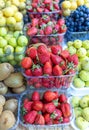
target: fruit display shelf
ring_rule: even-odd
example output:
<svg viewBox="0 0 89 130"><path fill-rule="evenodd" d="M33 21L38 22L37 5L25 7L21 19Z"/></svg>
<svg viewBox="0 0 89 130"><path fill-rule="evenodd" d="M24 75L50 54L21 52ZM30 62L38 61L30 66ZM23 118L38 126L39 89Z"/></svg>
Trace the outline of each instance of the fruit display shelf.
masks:
<svg viewBox="0 0 89 130"><path fill-rule="evenodd" d="M44 130L43 129L47 130L50 129L54 129L52 130L56 129L58 129L56 130L63 128L61 127L65 127L69 125L73 118L73 112L70 104L70 113L71 111L70 121L69 121L65 123L50 125L39 125L31 124L33 125L29 124L25 124L23 121L22 112L21 111L23 102L25 98L28 99L26 98L31 98L32 94L33 94L34 90L29 90L31 91L28 91L22 94L20 100L20 124L24 127L28 129L32 128L30 129L36 129L36 130L40 129ZM41 99L42 97L45 92L48 92L46 90L42 91L42 90L37 91L40 93ZM68 99L67 95L68 94L66 94L62 91L58 92L60 94L65 94ZM55 92L53 90L50 92Z"/></svg>

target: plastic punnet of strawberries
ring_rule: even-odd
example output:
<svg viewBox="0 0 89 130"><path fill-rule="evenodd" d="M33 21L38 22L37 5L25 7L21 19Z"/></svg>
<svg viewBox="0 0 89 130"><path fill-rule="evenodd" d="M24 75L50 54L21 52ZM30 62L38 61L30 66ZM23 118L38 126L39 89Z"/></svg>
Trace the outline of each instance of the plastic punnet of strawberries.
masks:
<svg viewBox="0 0 89 130"><path fill-rule="evenodd" d="M31 96L31 98L24 98L21 110L21 116L23 116L23 120L25 124L29 124L42 125L49 125L60 124L69 123L72 117L71 116L72 113L70 104L68 103L67 98L65 94L59 94L58 92L54 91L46 91L42 94L44 95L42 97L38 91L36 91L32 93L32 95L29 93ZM26 95L27 97L27 94Z"/></svg>
<svg viewBox="0 0 89 130"><path fill-rule="evenodd" d="M70 85L75 74L78 64L78 56L75 54L71 55L68 50L63 50L61 46L59 45L53 45L49 47L42 43L37 43L39 44L34 44L26 50L26 57L24 58L23 59L21 63L22 67L24 70L24 74L25 76L28 80L28 85L37 88L43 87L50 88L56 87L57 88L62 88L60 87L68 88Z"/></svg>

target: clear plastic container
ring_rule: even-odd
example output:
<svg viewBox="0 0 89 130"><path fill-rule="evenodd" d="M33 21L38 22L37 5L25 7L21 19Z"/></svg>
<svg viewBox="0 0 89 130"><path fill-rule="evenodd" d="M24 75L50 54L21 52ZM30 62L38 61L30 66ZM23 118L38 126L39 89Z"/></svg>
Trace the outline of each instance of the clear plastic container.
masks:
<svg viewBox="0 0 89 130"><path fill-rule="evenodd" d="M50 88L48 89L53 88L64 89L68 89L69 88L71 83L73 80L73 78L75 74L68 75L56 76L26 76L23 71L23 74L27 80L27 85L32 88Z"/></svg>
<svg viewBox="0 0 89 130"><path fill-rule="evenodd" d="M12 99L13 98L18 100L18 107L15 115L16 119L16 122L13 127L8 130L16 130L17 127L19 123L19 117L20 105L20 99L18 95L16 94L11 95L13 94L8 94L4 96L6 97L4 98L8 99Z"/></svg>
<svg viewBox="0 0 89 130"><path fill-rule="evenodd" d="M40 130L44 130L45 129L45 130L59 130L61 127L69 125L73 118L73 111L71 106L71 117L70 117L70 122L69 123L63 123L63 124L55 124L55 125L43 125L42 127L41 125L31 125L31 124L25 124L25 123L23 123L23 119L21 114L21 107L22 107L23 100L27 97L31 98L32 93L34 92L34 90L31 90L24 93L22 94L20 98L20 124L26 128L31 129L31 130L39 130L40 129ZM38 91L42 97L43 94L46 90L44 90L44 91L40 90ZM60 92L58 91L61 94L61 93L64 93L63 91L60 91ZM68 98L67 94L65 93ZM37 91L37 90L36 90ZM53 91L53 90L52 90ZM54 90L55 91L55 90ZM69 101L68 102L69 102Z"/></svg>
<svg viewBox="0 0 89 130"><path fill-rule="evenodd" d="M65 37L66 41L68 42L69 41L73 41L77 39L82 40L82 41L85 40L89 40L89 32L84 31L86 32L73 32L67 31Z"/></svg>

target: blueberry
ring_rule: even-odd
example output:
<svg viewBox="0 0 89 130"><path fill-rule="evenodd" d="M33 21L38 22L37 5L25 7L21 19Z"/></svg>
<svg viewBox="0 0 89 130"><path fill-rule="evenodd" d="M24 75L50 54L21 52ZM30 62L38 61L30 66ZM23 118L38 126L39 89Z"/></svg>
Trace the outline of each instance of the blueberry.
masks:
<svg viewBox="0 0 89 130"><path fill-rule="evenodd" d="M84 13L83 17L86 18L87 18L87 14Z"/></svg>
<svg viewBox="0 0 89 130"><path fill-rule="evenodd" d="M82 11L78 14L81 16L85 15L84 14Z"/></svg>

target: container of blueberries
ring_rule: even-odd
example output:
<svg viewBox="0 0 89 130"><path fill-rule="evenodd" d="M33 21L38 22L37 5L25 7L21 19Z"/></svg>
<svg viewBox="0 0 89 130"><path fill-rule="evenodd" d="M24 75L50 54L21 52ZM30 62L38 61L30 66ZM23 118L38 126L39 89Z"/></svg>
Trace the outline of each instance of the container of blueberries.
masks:
<svg viewBox="0 0 89 130"><path fill-rule="evenodd" d="M68 28L66 35L65 35L67 43L69 41L74 41L75 39L86 40L86 39L89 40L89 8L87 8L84 4L83 6L79 6L75 11L70 14L71 15L65 18L66 20L67 30Z"/></svg>

